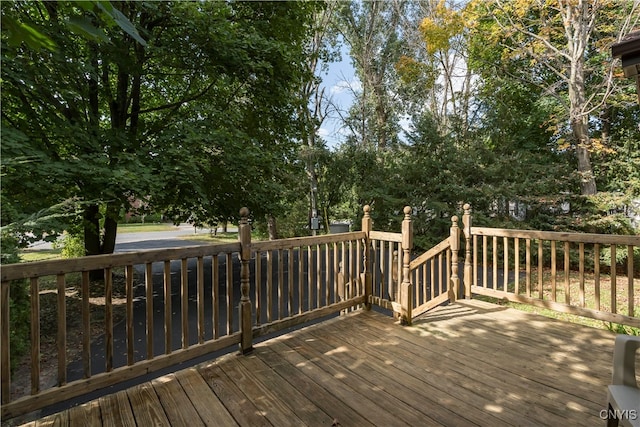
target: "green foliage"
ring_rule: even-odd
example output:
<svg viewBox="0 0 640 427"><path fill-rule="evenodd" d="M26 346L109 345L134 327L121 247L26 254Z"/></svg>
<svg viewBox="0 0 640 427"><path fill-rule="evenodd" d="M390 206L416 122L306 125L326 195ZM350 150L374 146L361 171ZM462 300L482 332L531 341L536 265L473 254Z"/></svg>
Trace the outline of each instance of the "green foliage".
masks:
<svg viewBox="0 0 640 427"><path fill-rule="evenodd" d="M113 251L115 226L134 199L148 200L148 210L166 211L177 223L192 218L197 224L212 223L235 218L241 206L247 205L256 216L284 211L280 195L291 177L300 171L295 162L296 112L301 105L295 91L308 76L303 65L305 59L303 46L314 11L321 5L315 2L125 2L112 5L108 2L2 2L3 20L25 23L51 39L56 49L31 49L28 43L15 43L2 50L3 103L2 186L3 224L27 223L26 218L68 199L80 210L51 227L57 232L72 229L86 236L85 246L88 254ZM24 227L20 231L40 237L43 231ZM14 36L3 30L3 42Z"/></svg>
<svg viewBox="0 0 640 427"><path fill-rule="evenodd" d="M19 249L19 240L8 228L4 227L0 229L0 264L9 264L16 263L20 262Z"/></svg>
<svg viewBox="0 0 640 427"><path fill-rule="evenodd" d="M615 258L615 265L619 268L626 272L627 265L628 259L628 249L625 245L624 247L616 247ZM601 262L605 265L611 267L612 263L611 252L610 247L602 247L601 249L600 258ZM638 275L640 272L640 247L634 247L633 253L633 257L634 275Z"/></svg>
<svg viewBox="0 0 640 427"><path fill-rule="evenodd" d="M22 355L25 354L29 347L30 319L30 301L28 287L28 282L25 280L15 280L1 286L9 286L10 336L10 347L11 369L13 370L19 361ZM0 264L4 265L14 263L20 262L19 249L19 239L14 235L5 227L0 230Z"/></svg>
<svg viewBox="0 0 640 427"><path fill-rule="evenodd" d="M55 250L60 249L62 258L75 258L85 256L84 238L82 235L74 234L67 233L60 239L52 243Z"/></svg>

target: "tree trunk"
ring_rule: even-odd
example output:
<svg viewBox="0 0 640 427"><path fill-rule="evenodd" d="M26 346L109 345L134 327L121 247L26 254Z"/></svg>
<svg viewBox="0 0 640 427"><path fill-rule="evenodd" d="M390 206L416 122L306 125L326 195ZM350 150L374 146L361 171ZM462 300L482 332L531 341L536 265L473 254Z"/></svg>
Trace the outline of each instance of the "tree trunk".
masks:
<svg viewBox="0 0 640 427"><path fill-rule="evenodd" d="M270 214L267 216L268 228L269 240L274 240L278 239L277 229L276 224L276 220L274 216Z"/></svg>
<svg viewBox="0 0 640 427"><path fill-rule="evenodd" d="M578 164L578 172L580 177L581 195L592 195L597 193L596 184L590 159L590 139L588 127L588 118L582 111L585 105L583 69L581 65L572 67L572 78L569 90L571 124L572 132L576 149L576 153Z"/></svg>
<svg viewBox="0 0 640 427"><path fill-rule="evenodd" d="M114 252L117 233L117 228L119 212L119 206L114 203L109 203L107 206L107 210L105 218L105 232L101 247L101 254L110 254Z"/></svg>
<svg viewBox="0 0 640 427"><path fill-rule="evenodd" d="M582 36L572 40L567 39L567 46L571 59L571 69L569 75L569 109L571 128L576 149L576 155L578 159L578 172L580 176L580 188L582 195L587 196L597 193L596 182L591 165L591 141L589 137L589 118L585 113L587 102L585 94L584 71L584 50L589 38L582 19L577 19L584 15L583 9L587 5L581 5L579 11L570 22L577 27L578 33Z"/></svg>
<svg viewBox="0 0 640 427"><path fill-rule="evenodd" d="M84 210L83 219L84 239L85 255L88 256L100 254L100 239L99 216L99 209L98 205L93 204L88 206Z"/></svg>

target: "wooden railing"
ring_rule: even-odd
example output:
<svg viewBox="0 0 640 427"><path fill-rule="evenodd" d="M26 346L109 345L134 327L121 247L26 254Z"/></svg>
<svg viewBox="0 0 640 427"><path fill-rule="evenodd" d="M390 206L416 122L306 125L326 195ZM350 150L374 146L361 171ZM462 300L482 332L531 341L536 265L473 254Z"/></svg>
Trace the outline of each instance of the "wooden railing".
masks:
<svg viewBox="0 0 640 427"><path fill-rule="evenodd" d="M605 272L599 257L606 250L614 261L621 246L632 255L634 247L640 246L640 237L508 230L471 227L471 207L465 204L463 218L464 253L463 282L459 276L460 228L454 215L449 237L428 251L412 259L413 231L410 207L405 207L401 233L373 231L369 207L365 205L361 231L263 242L252 242L247 209L242 209L237 243L146 251L2 266L0 305L0 366L3 419L28 412L238 344L242 353L250 352L254 338L328 315L375 304L393 311L403 324L409 324L417 316L438 305L462 296L486 295L639 327L640 290L635 285L633 256L628 257L624 269ZM27 280L30 291L30 390L28 395L12 396L10 348L11 342L10 295L12 282ZM57 383L52 386L41 377L43 322L54 323L57 364ZM55 313L45 318L40 303L45 291L55 295ZM80 307L77 311L69 310L68 298L79 293ZM73 351L70 337L78 342L78 357ZM104 356L104 363L96 365L93 355ZM80 337L67 336L72 328ZM98 273L103 280L91 280Z"/></svg>
<svg viewBox="0 0 640 427"><path fill-rule="evenodd" d="M167 249L8 265L2 266L2 352L1 356L2 394L2 418L9 417L30 411L157 370L239 343L240 333L234 314L235 299L233 294L234 282L233 255L240 252L240 242L173 249ZM30 281L30 329L31 381L30 394L26 396L12 396L10 365L10 320L9 293L12 280ZM48 338L40 331L44 321L55 322L55 339L57 351L57 388L45 383L41 375L41 340ZM55 319L43 319L40 304L44 287L56 293ZM75 350L68 345L68 327L77 322L81 327L73 330L81 335L81 360L72 360L68 355ZM104 360L104 366L98 366L92 357L94 350L92 329L97 327L103 339L99 350ZM70 312L67 301L72 293L80 293L80 312ZM114 281L123 282L123 295L114 296ZM104 279L96 282L90 280L98 272ZM122 321L115 324L116 312L122 312ZM114 346L115 342L122 346L117 352Z"/></svg>
<svg viewBox="0 0 640 427"><path fill-rule="evenodd" d="M363 253L366 235L363 231L321 236L258 242L252 244L255 285L253 290L256 316L254 320L253 335L255 337L311 320L365 303L364 284L360 274L363 270Z"/></svg>
<svg viewBox="0 0 640 427"><path fill-rule="evenodd" d="M412 311L412 317L416 317L437 306L448 300L456 298L455 290L455 286L452 286L451 276L452 266L451 262L452 256L451 243L451 239L447 238L432 248L415 259L411 261L410 267L411 275L411 282L414 287L414 307Z"/></svg>
<svg viewBox="0 0 640 427"><path fill-rule="evenodd" d="M358 306L368 306L371 282L365 273L367 233L359 232L252 243L247 209L242 209L239 225L239 241L234 243L167 249L8 265L2 267L0 371L3 419L28 412L238 344L242 353L250 351L255 337ZM11 345L10 296L12 282L29 280L30 300L30 366L31 386L26 395L12 394L10 349ZM41 344L47 338L41 328L44 321L55 324L54 330L57 359L57 382L48 385L42 377ZM43 292L55 293L55 318L44 318L40 303ZM71 310L69 298L79 293L80 305ZM371 221L367 210L363 223L370 228ZM105 361L98 366L94 357ZM82 348L76 358L76 345Z"/></svg>
<svg viewBox="0 0 640 427"><path fill-rule="evenodd" d="M470 207L466 205L463 219L466 244L464 273L465 295L479 294L537 306L605 321L640 327L640 289L636 280L640 266L634 265L633 254L634 248L640 246L640 236L553 232L485 228L471 226ZM627 253L625 265L616 265L616 256L621 249ZM601 259L605 252L612 261L606 264Z"/></svg>

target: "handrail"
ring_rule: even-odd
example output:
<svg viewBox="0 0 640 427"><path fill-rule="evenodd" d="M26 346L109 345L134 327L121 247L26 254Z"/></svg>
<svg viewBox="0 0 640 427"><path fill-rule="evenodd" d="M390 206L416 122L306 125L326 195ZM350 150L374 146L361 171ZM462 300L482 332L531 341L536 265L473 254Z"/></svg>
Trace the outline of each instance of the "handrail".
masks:
<svg viewBox="0 0 640 427"><path fill-rule="evenodd" d="M377 240L389 242L402 243L402 233L385 232L377 231L372 230L369 234L369 238L372 240Z"/></svg>
<svg viewBox="0 0 640 427"><path fill-rule="evenodd" d="M242 351L250 351L252 338L321 317L369 303L364 286L364 252L367 235L364 231L251 243L246 210L241 213L238 242L141 251L6 265L2 266L0 373L1 377L2 418L12 417L187 360L239 343ZM14 280L29 280L31 300L31 395L12 397L10 364L10 299ZM58 358L58 385L51 387L41 385L41 324L40 291L50 285L57 294L55 305L56 338ZM68 286L76 286L81 303L80 330L82 350L80 371L85 378L67 377L68 366L76 361L68 359ZM98 272L104 279L103 294L98 295L104 305L104 346L99 350L93 347L91 329L96 320L92 312L89 291L92 277ZM117 322L114 289L114 274L123 274L125 291L118 302L124 306L122 322ZM104 351L105 366L91 366L92 354L96 351ZM154 342L154 327L164 328L164 342ZM157 320L153 305L164 305L163 315ZM249 266L253 261L255 269L249 278ZM240 275L233 264L240 261ZM115 352L116 348L125 348L122 354ZM249 295L249 288L254 288L255 295Z"/></svg>
<svg viewBox="0 0 640 427"><path fill-rule="evenodd" d="M77 272L97 270L135 264L142 264L163 261L167 259L173 259L192 258L215 255L230 252L240 252L240 242L233 243L226 243L175 248L143 250L132 252L109 254L75 258L50 260L3 265L0 273L1 281L6 281Z"/></svg>
<svg viewBox="0 0 640 427"><path fill-rule="evenodd" d="M470 227L466 240L467 248L465 280L465 287L469 285L472 293L519 302L594 319L640 327L640 294L635 283L637 268L634 264L633 248L640 247L640 236L612 235L524 230L496 229L484 227ZM627 251L626 269L620 270L616 263L617 255L620 247ZM610 260L609 274L603 273L601 257L606 252Z"/></svg>
<svg viewBox="0 0 640 427"><path fill-rule="evenodd" d="M412 317L414 318L452 298L450 294L452 289L451 276L451 238L447 238L439 243L410 262L410 276L414 291Z"/></svg>
<svg viewBox="0 0 640 427"><path fill-rule="evenodd" d="M235 314L233 254L241 251L240 242L141 251L67 259L3 265L1 273L1 340L0 369L3 419L28 412L145 374L239 343L241 335ZM31 395L12 397L10 365L11 321L9 301L15 281L26 279L30 282L18 286L28 286L31 309L30 315ZM41 341L43 322L41 315L41 290L50 285L56 294L54 318L57 355L57 386L41 385ZM104 352L104 366L92 365L92 354L97 348L92 341L92 326L98 321L90 307L101 304L104 339L99 351ZM69 331L70 322L79 322L77 339L83 350L77 361L68 359L68 351ZM116 323L115 274L123 274L123 295L117 301L122 307L123 322ZM78 295L80 312L77 320L69 317L69 286L75 286L74 293ZM92 278L98 272L102 277L100 302L91 299ZM164 339L154 341L154 330L164 328ZM159 302L165 307L159 319L153 307ZM69 365L77 363L72 377L68 377ZM196 334L189 336L190 324L195 325ZM119 336L121 347L116 346L115 336ZM122 353L115 352L117 348L123 348ZM145 302L142 307L136 300ZM134 289L141 290L136 296Z"/></svg>
<svg viewBox="0 0 640 427"><path fill-rule="evenodd" d="M450 240L451 239L447 238L436 245L410 262L410 269L413 270L432 258L436 255L450 247Z"/></svg>
<svg viewBox="0 0 640 427"><path fill-rule="evenodd" d="M282 249L286 249L296 247L310 246L322 244L343 242L344 241L364 239L367 235L363 232L350 232L346 233L342 233L314 236L299 237L282 239L267 241L262 241L252 242L251 245L252 250L257 251L262 251Z"/></svg>
<svg viewBox="0 0 640 427"><path fill-rule="evenodd" d="M575 243L609 244L627 245L640 246L640 236L622 235L611 235L586 233L555 232L531 230L507 229L503 229L483 227L471 227L471 234L481 236L490 236L514 238L525 238L549 240L563 241Z"/></svg>

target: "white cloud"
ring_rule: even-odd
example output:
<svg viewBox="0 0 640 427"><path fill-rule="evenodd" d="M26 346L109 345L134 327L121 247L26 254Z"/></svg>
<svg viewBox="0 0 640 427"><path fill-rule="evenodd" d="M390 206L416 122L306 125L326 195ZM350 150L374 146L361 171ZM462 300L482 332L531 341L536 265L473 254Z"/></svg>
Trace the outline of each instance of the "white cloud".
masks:
<svg viewBox="0 0 640 427"><path fill-rule="evenodd" d="M341 80L336 83L336 85L332 86L330 90L331 95L338 95L348 91L349 92L360 92L362 89L362 85L358 78L354 77L351 81Z"/></svg>

